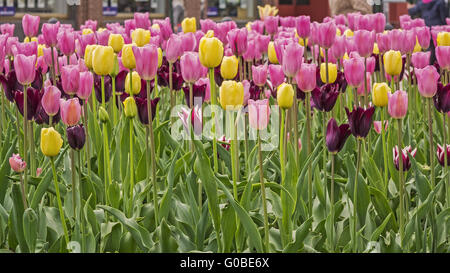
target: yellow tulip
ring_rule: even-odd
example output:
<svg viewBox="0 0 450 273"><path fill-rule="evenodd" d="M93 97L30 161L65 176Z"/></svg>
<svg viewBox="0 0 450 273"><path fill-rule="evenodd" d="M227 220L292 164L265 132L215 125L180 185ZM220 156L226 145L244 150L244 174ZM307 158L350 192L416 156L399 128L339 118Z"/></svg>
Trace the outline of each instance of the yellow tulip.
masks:
<svg viewBox="0 0 450 273"><path fill-rule="evenodd" d="M37 37L33 37L30 39L29 37L25 37L24 42L24 43L33 42L38 42L38 41Z"/></svg>
<svg viewBox="0 0 450 273"><path fill-rule="evenodd" d="M353 37L354 35L353 31L349 29L348 29L344 31L344 35L347 37Z"/></svg>
<svg viewBox="0 0 450 273"><path fill-rule="evenodd" d="M100 28L96 31L100 33L106 30L106 28Z"/></svg>
<svg viewBox="0 0 450 273"><path fill-rule="evenodd" d="M131 35L133 43L134 43L139 47L141 47L149 43L150 42L151 34L149 30L147 30L140 28L134 29Z"/></svg>
<svg viewBox="0 0 450 273"><path fill-rule="evenodd" d="M105 76L111 73L114 67L114 51L112 47L108 46L97 46L92 54L92 64L94 72L99 75L104 76Z"/></svg>
<svg viewBox="0 0 450 273"><path fill-rule="evenodd" d="M223 82L220 88L220 103L223 109L228 110L236 110L243 106L244 98L244 88L242 83L234 81L229 80L227 81L223 81Z"/></svg>
<svg viewBox="0 0 450 273"><path fill-rule="evenodd" d="M336 36L341 36L342 34L340 29L338 28L336 28Z"/></svg>
<svg viewBox="0 0 450 273"><path fill-rule="evenodd" d="M86 28L82 30L82 35L86 35L94 33L92 29L88 28Z"/></svg>
<svg viewBox="0 0 450 273"><path fill-rule="evenodd" d="M160 68L162 64L163 56L162 49L160 48L156 49L158 50L158 68Z"/></svg>
<svg viewBox="0 0 450 273"><path fill-rule="evenodd" d="M63 141L60 134L52 127L48 128L42 128L41 131L41 138L40 145L42 153L46 156L51 157L58 155L62 146Z"/></svg>
<svg viewBox="0 0 450 273"><path fill-rule="evenodd" d="M268 56L270 63L274 64L278 64L279 63L277 58L275 49L273 40L268 44Z"/></svg>
<svg viewBox="0 0 450 273"><path fill-rule="evenodd" d="M384 107L388 105L388 93L391 93L391 89L387 84L383 82L384 83L374 83L373 88L372 101L374 105L380 107Z"/></svg>
<svg viewBox="0 0 450 273"><path fill-rule="evenodd" d="M253 30L251 28L251 22L250 21L246 23L246 27L248 31L249 31Z"/></svg>
<svg viewBox="0 0 450 273"><path fill-rule="evenodd" d="M104 123L105 123L109 121L109 115L105 108L102 106L100 106L99 109L98 114L101 122Z"/></svg>
<svg viewBox="0 0 450 273"><path fill-rule="evenodd" d="M155 24L157 23L154 24L150 27L155 30L159 30L160 28L159 24Z"/></svg>
<svg viewBox="0 0 450 273"><path fill-rule="evenodd" d="M44 56L43 55L43 49L47 47L46 46L42 44L39 44L38 47L38 57Z"/></svg>
<svg viewBox="0 0 450 273"><path fill-rule="evenodd" d="M349 58L348 54L346 52L343 57L344 60L348 60Z"/></svg>
<svg viewBox="0 0 450 273"><path fill-rule="evenodd" d="M400 75L402 68L402 57L400 51L397 51L391 50L387 52L386 52L383 57L384 65L385 70L388 75L395 76Z"/></svg>
<svg viewBox="0 0 450 273"><path fill-rule="evenodd" d="M437 38L437 45L440 46L450 46L450 32L439 32Z"/></svg>
<svg viewBox="0 0 450 273"><path fill-rule="evenodd" d="M204 37L211 38L215 37L214 36L214 31L212 30L208 30Z"/></svg>
<svg viewBox="0 0 450 273"><path fill-rule="evenodd" d="M122 51L122 62L123 66L129 69L133 69L136 67L136 63L134 55L132 48L133 45L131 44L127 44L123 46Z"/></svg>
<svg viewBox="0 0 450 273"><path fill-rule="evenodd" d="M336 81L337 77L337 68L336 64L330 63L328 63L328 75L329 79L328 83L333 83ZM320 69L320 74L322 82L326 83L326 64L324 63L322 63Z"/></svg>
<svg viewBox="0 0 450 273"><path fill-rule="evenodd" d="M214 68L220 65L223 57L224 50L222 42L218 39L214 37L212 38L203 37L200 41L199 50L199 58L202 65L208 68Z"/></svg>
<svg viewBox="0 0 450 273"><path fill-rule="evenodd" d="M416 43L414 49L413 53L414 51L414 53L417 52L421 52L422 50L422 48L418 41L417 37L416 39Z"/></svg>
<svg viewBox="0 0 450 273"><path fill-rule="evenodd" d="M378 45L377 43L374 43L373 54L379 55L377 54L379 54L379 50Z"/></svg>
<svg viewBox="0 0 450 273"><path fill-rule="evenodd" d="M291 108L293 104L294 94L294 90L291 84L283 83L279 86L278 85L277 94L277 100L278 106L282 108L283 109L287 109Z"/></svg>
<svg viewBox="0 0 450 273"><path fill-rule="evenodd" d="M124 113L127 118L134 118L137 114L137 107L135 101L136 100L132 97L128 97L124 100L123 105L124 103Z"/></svg>
<svg viewBox="0 0 450 273"><path fill-rule="evenodd" d="M132 74L132 89L130 93L130 88L131 90L130 81L130 73L127 74L125 81L125 92L128 94L132 93L132 95L136 95L140 93L141 87L141 79L139 75L136 71L133 71Z"/></svg>
<svg viewBox="0 0 450 273"><path fill-rule="evenodd" d="M221 67L220 68L221 76L225 79L233 79L236 77L238 70L238 64L239 62L237 58L233 55L234 56L225 56L222 61Z"/></svg>
<svg viewBox="0 0 450 273"><path fill-rule="evenodd" d="M194 17L190 17L192 18L185 18L182 22L181 24L183 32L185 33L192 32L196 32L196 18Z"/></svg>
<svg viewBox="0 0 450 273"><path fill-rule="evenodd" d="M122 35L120 34L110 34L108 42L108 45L112 47L113 48L115 53L117 53L121 51L124 44L124 40Z"/></svg>
<svg viewBox="0 0 450 273"><path fill-rule="evenodd" d="M96 48L99 45L87 45L85 49L84 60L86 67L89 67L87 68L92 69L93 67L92 63L92 59L93 53Z"/></svg>

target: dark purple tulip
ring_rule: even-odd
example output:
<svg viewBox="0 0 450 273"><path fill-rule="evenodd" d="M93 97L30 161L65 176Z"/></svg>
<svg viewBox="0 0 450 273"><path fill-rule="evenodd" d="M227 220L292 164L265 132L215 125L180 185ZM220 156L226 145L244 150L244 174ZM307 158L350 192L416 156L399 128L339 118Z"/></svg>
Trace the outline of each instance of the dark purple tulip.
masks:
<svg viewBox="0 0 450 273"><path fill-rule="evenodd" d="M437 110L442 113L446 113L450 111L450 84L448 84L444 87L442 83L438 82L438 87L437 92L433 97L434 104Z"/></svg>
<svg viewBox="0 0 450 273"><path fill-rule="evenodd" d="M37 109L40 103L42 95L39 90L29 87L27 90L27 120L32 120L34 117L37 111ZM24 94L22 91L19 91L15 92L15 101L20 113L21 113L23 117L24 103Z"/></svg>
<svg viewBox="0 0 450 273"><path fill-rule="evenodd" d="M31 87L32 87L36 89L41 90L43 87L43 82L42 69L40 68L39 67L36 71L35 79L31 85Z"/></svg>
<svg viewBox="0 0 450 273"><path fill-rule="evenodd" d="M160 68L159 68L157 73L158 77L158 85L164 87L168 87L169 85L169 73L165 71L163 67L162 67Z"/></svg>
<svg viewBox="0 0 450 273"><path fill-rule="evenodd" d="M444 167L445 161L445 152L447 153L447 166L450 166L450 145L446 145L446 151L444 148L444 147L438 144L437 149L437 156L439 164Z"/></svg>
<svg viewBox="0 0 450 273"><path fill-rule="evenodd" d="M220 66L219 66L215 68L214 69L214 78L217 85L220 86L222 85L223 79L220 72Z"/></svg>
<svg viewBox="0 0 450 273"><path fill-rule="evenodd" d="M147 125L148 123L148 111L147 98L143 98L137 97L135 99L138 112L139 120L140 120L142 124ZM152 114L152 121L155 117L156 109L156 107L160 99L159 97L155 98L156 99L151 100Z"/></svg>
<svg viewBox="0 0 450 273"><path fill-rule="evenodd" d="M344 94L347 88L347 84L348 85L343 72L339 71L337 74L337 78L335 82L336 83L339 85L339 91Z"/></svg>
<svg viewBox="0 0 450 273"><path fill-rule="evenodd" d="M380 60L378 55L373 53L371 56L375 58L375 70L373 71L380 71L380 62L379 62Z"/></svg>
<svg viewBox="0 0 450 273"><path fill-rule="evenodd" d="M202 103L204 102L207 88L207 84L197 85L199 84L194 84L193 87L193 92L194 104L195 102L195 98L197 98L201 97L202 101ZM189 108L191 108L190 101L189 87L187 86L188 87L183 87L183 90L185 94L186 104L187 104Z"/></svg>
<svg viewBox="0 0 450 273"><path fill-rule="evenodd" d="M365 109L360 107L354 108L352 112L349 112L349 110L346 106L345 108L347 115L352 134L356 137L359 138L365 138L369 132L370 129L372 124L372 117L375 111L375 109L373 106L369 108L365 110Z"/></svg>
<svg viewBox="0 0 450 273"><path fill-rule="evenodd" d="M83 147L85 143L86 137L84 128L85 127L81 124L73 126L69 127L68 127L66 131L67 133L68 142L71 148L77 150L81 150Z"/></svg>
<svg viewBox="0 0 450 273"><path fill-rule="evenodd" d="M319 89L320 88L315 88L311 93L313 102L315 106L318 110L328 112L332 110L336 102L339 95L339 85L335 83L331 84L328 84L324 85Z"/></svg>
<svg viewBox="0 0 450 273"><path fill-rule="evenodd" d="M298 85L296 85L296 96L298 100L300 100L304 101L306 96L306 93L302 91L302 90L298 88Z"/></svg>
<svg viewBox="0 0 450 273"><path fill-rule="evenodd" d="M183 78L181 74L182 73L172 73L172 86L174 91L178 91L181 90L182 86L184 82Z"/></svg>
<svg viewBox="0 0 450 273"><path fill-rule="evenodd" d="M6 97L9 101L14 102L15 92L18 91L23 91L23 87L17 80L16 74L14 70L11 70L6 76L4 75L0 75L0 82L3 86L3 88Z"/></svg>
<svg viewBox="0 0 450 273"><path fill-rule="evenodd" d="M43 108L41 104L39 104L37 111L34 117L36 123L40 125L43 124L49 124L49 117ZM59 109L57 113L52 119L52 126L56 125L61 119L60 113Z"/></svg>
<svg viewBox="0 0 450 273"><path fill-rule="evenodd" d="M406 146L402 151L402 161L403 171L406 171L410 169L411 165L411 163L409 159L408 154L409 153L414 157L415 157L417 149L412 150L411 146ZM399 170L399 155L398 146L394 146L396 147L393 147L393 161L396 169Z"/></svg>
<svg viewBox="0 0 450 273"><path fill-rule="evenodd" d="M128 73L128 72L124 70L120 72L116 75L115 82L116 94L119 95L120 95L125 92L125 80Z"/></svg>
<svg viewBox="0 0 450 273"><path fill-rule="evenodd" d="M260 87L255 84L253 80L250 81L250 86L249 91L250 95L249 99L255 100L259 100L261 95L261 91L262 93L264 89L264 87Z"/></svg>
<svg viewBox="0 0 450 273"><path fill-rule="evenodd" d="M95 96L98 102L102 103L102 91L101 80L101 76L96 75L94 76ZM108 102L112 95L112 80L110 76L106 76L104 77L105 97L105 102Z"/></svg>
<svg viewBox="0 0 450 273"><path fill-rule="evenodd" d="M338 153L343 147L348 137L351 133L349 124L343 124L339 126L334 118L331 118L328 123L327 127L326 138L326 143L328 150L332 153Z"/></svg>
<svg viewBox="0 0 450 273"><path fill-rule="evenodd" d="M321 79L320 71L320 67L317 67L316 70L316 79L317 87L319 87L320 88L323 84L324 86L324 84Z"/></svg>

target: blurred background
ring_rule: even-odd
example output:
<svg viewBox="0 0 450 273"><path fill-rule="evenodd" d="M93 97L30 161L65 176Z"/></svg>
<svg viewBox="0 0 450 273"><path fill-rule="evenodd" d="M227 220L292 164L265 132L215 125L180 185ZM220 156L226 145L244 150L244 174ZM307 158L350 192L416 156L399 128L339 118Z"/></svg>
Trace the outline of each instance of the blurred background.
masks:
<svg viewBox="0 0 450 273"><path fill-rule="evenodd" d="M381 12L385 13L390 24L395 27L399 27L399 16L408 13L408 9L418 2L430 0L295 0L88 0L0 0L0 22L16 23L17 34L21 34L21 19L24 13L30 13L41 16L41 24L54 18L65 23L71 23L77 28L87 19L97 20L100 26L110 22L122 22L133 17L133 12L150 12L150 19L171 17L172 24L176 30L184 17L195 17L199 20L207 17L217 21L234 19L240 26L244 26L247 22L258 18L258 6L269 4L278 8L280 16L296 16L304 14L310 15L312 20L320 21L327 16L358 11L364 14L368 13ZM448 0L431 0L444 2L448 14Z"/></svg>

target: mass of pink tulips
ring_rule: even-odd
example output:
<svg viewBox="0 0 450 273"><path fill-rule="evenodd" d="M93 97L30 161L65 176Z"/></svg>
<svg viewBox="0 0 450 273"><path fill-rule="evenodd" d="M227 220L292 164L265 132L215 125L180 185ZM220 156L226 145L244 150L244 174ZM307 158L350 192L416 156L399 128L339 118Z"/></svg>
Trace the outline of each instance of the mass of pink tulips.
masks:
<svg viewBox="0 0 450 273"><path fill-rule="evenodd" d="M92 253L137 252L291 253L450 252L450 158L450 26L427 27L422 19L413 19L406 15L400 17L401 29L386 30L385 14L362 15L358 13L325 18L322 22L315 22L305 15L294 17L264 16L241 27L234 21L219 22L186 18L179 33L174 33L169 18L150 20L148 13L134 13L134 19L103 25L89 19L78 30L62 22L41 24L39 16L24 14L22 21L23 35L10 24L1 24L0 47L0 251L25 253L80 252Z"/></svg>

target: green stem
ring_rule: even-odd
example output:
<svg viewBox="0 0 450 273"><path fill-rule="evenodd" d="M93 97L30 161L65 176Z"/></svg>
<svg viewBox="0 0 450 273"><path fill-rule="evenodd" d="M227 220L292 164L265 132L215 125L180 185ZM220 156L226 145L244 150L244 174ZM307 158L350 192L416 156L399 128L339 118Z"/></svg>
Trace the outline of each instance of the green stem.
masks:
<svg viewBox="0 0 450 273"><path fill-rule="evenodd" d="M76 173L75 158L75 154L74 149L71 149L70 153L71 167L71 171L72 177L71 175L72 183L72 195L73 211L73 215L76 222L77 217L76 214Z"/></svg>
<svg viewBox="0 0 450 273"><path fill-rule="evenodd" d="M28 145L28 129L27 131L28 125L28 121L27 116L28 112L27 111L27 86L24 86L24 99L23 106L24 104L23 113L23 129L24 133L23 144L24 149L23 152L23 158L25 162L29 162L27 158ZM25 193L27 193L28 187L27 167L25 167L24 173L24 177Z"/></svg>
<svg viewBox="0 0 450 273"><path fill-rule="evenodd" d="M214 168L214 172L218 174L218 162L217 145L216 128L215 107L217 104L217 100L214 75L214 68L210 68L209 70L210 88L210 93L212 110L212 114L213 124L212 128L213 134L213 152Z"/></svg>
<svg viewBox="0 0 450 273"><path fill-rule="evenodd" d="M357 239L357 230L358 218L357 211L358 183L358 178L361 165L361 144L362 140L361 139L357 139L357 144L358 148L357 155L357 167L355 175L354 187L354 191L353 195L354 199L353 208L353 216L354 220L353 229L353 252L358 252Z"/></svg>
<svg viewBox="0 0 450 273"><path fill-rule="evenodd" d="M172 110L175 106L175 96L173 88L173 76L172 72L173 68L173 64L169 62L169 83L170 101L170 110ZM171 119L172 125L175 121L175 120L172 116Z"/></svg>
<svg viewBox="0 0 450 273"><path fill-rule="evenodd" d="M265 251L268 252L270 251L269 242L269 228L268 221L267 206L266 195L264 179L263 166L262 154L261 143L260 132L258 129L257 133L258 143L258 148L259 168L260 178L261 188L261 192L263 205L264 221L264 232L265 236L264 239Z"/></svg>
<svg viewBox="0 0 450 273"><path fill-rule="evenodd" d="M130 149L129 153L130 157L129 159L130 161L130 189L129 195L130 193L129 204L129 214L131 217L133 210L133 201L134 181L134 156L133 145L134 141L133 128L133 118L130 118L130 128L129 133L130 143L129 141Z"/></svg>
<svg viewBox="0 0 450 273"><path fill-rule="evenodd" d="M234 137L236 129L235 130L234 123L234 112L230 111L227 111L227 112L229 119L229 124L230 132L232 136L231 143L231 152L230 150L231 157L232 171L233 187L233 191L235 200L238 200L237 187L237 174L235 153L236 147L236 140Z"/></svg>
<svg viewBox="0 0 450 273"><path fill-rule="evenodd" d="M78 151L78 165L80 169L79 170L79 176L80 180L79 185L79 190L80 210L80 216L81 224L80 224L82 240L81 247L81 252L84 253L85 251L85 240L84 236L85 232L84 227L84 218L82 214L81 209L83 206L83 185L81 179L82 174L81 167L82 166L81 159L81 153L82 152Z"/></svg>
<svg viewBox="0 0 450 273"><path fill-rule="evenodd" d="M88 100L86 99L84 106L84 122L86 138L86 148L85 152L88 170L88 173L89 177L91 173L90 154L90 140L88 132L88 119L87 114L88 116L88 108L87 103L88 105Z"/></svg>
<svg viewBox="0 0 450 273"><path fill-rule="evenodd" d="M311 115L310 96L311 96L310 92L306 92L306 115L307 145L307 155L308 157L311 153ZM312 216L312 207L313 209L312 200L312 170L308 170L308 205L309 215Z"/></svg>
<svg viewBox="0 0 450 273"><path fill-rule="evenodd" d="M30 135L30 162L31 168L30 172L32 176L36 176L36 169L35 154L35 150L34 131L34 123L30 121L28 122Z"/></svg>
<svg viewBox="0 0 450 273"><path fill-rule="evenodd" d="M110 166L109 153L109 145L107 128L106 123L103 123L103 144L104 158L105 178L104 176L105 182L105 201L107 201L107 192L108 187L112 182ZM104 76L101 76L102 99L102 107L106 109L105 95Z"/></svg>
<svg viewBox="0 0 450 273"><path fill-rule="evenodd" d="M112 77L112 107L113 117L113 121L114 127L117 123L117 117L116 100L116 89L115 82L116 76Z"/></svg>
<svg viewBox="0 0 450 273"><path fill-rule="evenodd" d="M404 222L404 193L403 172L403 161L402 140L402 119L397 119L398 125L398 150L399 172L399 197L400 201L399 203L399 207L400 239L400 244L402 248L403 246Z"/></svg>
<svg viewBox="0 0 450 273"><path fill-rule="evenodd" d="M385 122L384 117L385 111L385 107L384 107L380 109L381 113L381 120L382 138L382 142L384 166L384 183L385 191L387 194L388 180L388 168L387 163L388 165L387 158L386 146L385 133Z"/></svg>
<svg viewBox="0 0 450 273"><path fill-rule="evenodd" d="M53 157L50 158L51 162L52 170L53 174L55 190L57 199L58 206L60 217L61 222L63 227L64 235L66 243L66 246L68 246L69 242L69 237L63 210L60 194L56 171Z"/></svg>
<svg viewBox="0 0 450 273"><path fill-rule="evenodd" d="M330 245L332 250L334 251L334 204L334 191L335 181L334 177L335 167L335 154L333 153L331 153L331 188L330 197L331 217L331 222L330 220L332 227L331 225L330 236Z"/></svg>
<svg viewBox="0 0 450 273"><path fill-rule="evenodd" d="M433 154L434 154L433 134L432 129L433 131L432 120L432 111L431 106L432 102L432 98L427 98L428 106L428 117L429 137L429 142L430 146L429 151L430 159L431 179L432 188L436 187L435 186L435 177L434 162L434 158Z"/></svg>
<svg viewBox="0 0 450 273"><path fill-rule="evenodd" d="M152 107L150 99L151 99L150 94L150 81L148 81L147 84L147 98L148 116L149 120L148 129L150 135L151 161L152 182L153 184L153 202L155 214L155 220L156 226L157 226L159 222L158 207L157 193L156 168L156 155L154 137L153 126ZM146 139L146 143L148 143L148 139ZM155 83L155 87L156 89L156 85ZM148 156L148 152L147 150L147 154Z"/></svg>

